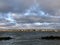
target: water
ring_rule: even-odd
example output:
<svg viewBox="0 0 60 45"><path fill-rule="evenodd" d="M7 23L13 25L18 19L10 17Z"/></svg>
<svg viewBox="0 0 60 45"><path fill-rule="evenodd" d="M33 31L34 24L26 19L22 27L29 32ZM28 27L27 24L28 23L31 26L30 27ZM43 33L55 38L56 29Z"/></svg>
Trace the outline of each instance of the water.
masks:
<svg viewBox="0 0 60 45"><path fill-rule="evenodd" d="M53 32L0 32L0 36L8 36L14 38L10 40L4 40L0 41L0 45L60 45L60 40L43 40L38 38L41 38L43 36L53 35L56 36L60 36L60 32L57 33Z"/></svg>

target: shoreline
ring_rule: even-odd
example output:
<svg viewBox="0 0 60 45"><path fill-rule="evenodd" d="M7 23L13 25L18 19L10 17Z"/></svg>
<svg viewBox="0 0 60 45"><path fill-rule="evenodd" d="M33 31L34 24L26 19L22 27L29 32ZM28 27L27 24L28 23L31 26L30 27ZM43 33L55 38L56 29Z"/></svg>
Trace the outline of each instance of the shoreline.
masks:
<svg viewBox="0 0 60 45"><path fill-rule="evenodd" d="M0 29L0 32L60 32L60 29Z"/></svg>

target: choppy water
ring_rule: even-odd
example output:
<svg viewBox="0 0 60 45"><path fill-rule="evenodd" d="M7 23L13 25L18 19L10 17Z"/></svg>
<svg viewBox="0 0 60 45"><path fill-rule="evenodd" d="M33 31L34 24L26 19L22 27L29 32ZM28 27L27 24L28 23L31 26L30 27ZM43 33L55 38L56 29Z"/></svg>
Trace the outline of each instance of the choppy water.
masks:
<svg viewBox="0 0 60 45"><path fill-rule="evenodd" d="M0 45L60 45L60 40L45 40L39 39L40 37L45 36L52 35L56 36L60 36L60 35L59 31L58 33L52 32L0 32L0 36L8 36L14 38L10 40L4 40L0 41Z"/></svg>

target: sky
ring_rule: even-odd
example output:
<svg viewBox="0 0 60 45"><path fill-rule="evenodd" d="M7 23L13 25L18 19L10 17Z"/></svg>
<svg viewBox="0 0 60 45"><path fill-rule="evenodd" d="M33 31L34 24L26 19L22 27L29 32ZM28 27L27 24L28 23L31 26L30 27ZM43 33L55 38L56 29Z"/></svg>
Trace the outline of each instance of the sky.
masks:
<svg viewBox="0 0 60 45"><path fill-rule="evenodd" d="M0 11L9 12L7 11L19 12L23 12L25 9L30 8L28 7L34 4L34 0L0 0ZM37 0L37 4L38 2L39 4L43 9L45 11L49 13L50 13L54 14L55 11L56 13L60 8L60 0ZM53 13L52 13L52 12L53 12Z"/></svg>
<svg viewBox="0 0 60 45"><path fill-rule="evenodd" d="M60 27L60 24L59 23L60 23L59 19L60 20L60 0L36 0L36 2L34 0L0 0L0 12L2 12L0 14L1 17L0 17L0 23L2 24L0 26L1 26L1 28L4 28L5 29L5 28L12 28L13 29L13 28L17 28L17 27L19 28L20 27L22 28L22 27L25 27L26 28L28 27L29 28L29 27L32 28L32 27L35 28L38 27L39 29L40 27L50 28L51 29L51 28L56 28L56 29ZM34 6L36 4L40 5L36 8L36 10L34 9L35 7ZM31 11L30 10L34 9L33 12ZM36 13L36 15L33 15L33 13ZM25 14L28 13L28 15L23 15ZM51 23L51 24L48 25L48 23ZM12 12L13 14L9 13ZM43 23L44 25L40 24ZM48 22L46 25L46 22ZM24 23L24 24L21 24L21 23ZM28 12L26 11L29 10ZM15 12L16 14L14 14ZM10 16L11 14L12 16ZM9 18L8 16L10 16ZM26 23L28 23L27 25ZM54 23L53 25L52 23ZM40 12L38 13L38 12ZM46 16L46 15L48 15ZM9 21L11 21L9 22ZM2 23L2 22L4 22ZM17 23L19 23L17 24ZM33 7L34 7L34 8ZM39 8L39 9L38 8ZM38 10L37 10L38 9ZM41 10L40 10L41 9ZM30 11L30 12L29 11ZM42 11L42 12L41 11ZM2 14L1 14L2 13ZM43 14L42 13L43 13ZM8 22L8 23L7 22ZM31 23L32 23L32 24ZM57 24L58 23L58 24ZM47 26L46 26L47 25Z"/></svg>

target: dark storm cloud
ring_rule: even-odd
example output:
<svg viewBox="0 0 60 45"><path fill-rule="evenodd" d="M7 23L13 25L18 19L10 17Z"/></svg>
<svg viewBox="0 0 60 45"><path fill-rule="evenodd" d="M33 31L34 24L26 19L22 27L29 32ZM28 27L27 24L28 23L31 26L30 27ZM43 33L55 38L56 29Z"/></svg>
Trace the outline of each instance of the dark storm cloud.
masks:
<svg viewBox="0 0 60 45"><path fill-rule="evenodd" d="M59 9L60 11L60 0L37 0L39 3L45 10L46 11L49 13L53 13L53 14L57 12L58 10L60 13Z"/></svg>
<svg viewBox="0 0 60 45"><path fill-rule="evenodd" d="M21 11L19 12L25 11L23 10L27 8L34 2L31 0L0 0L0 11L9 11L18 12Z"/></svg>
<svg viewBox="0 0 60 45"><path fill-rule="evenodd" d="M33 3L34 5L34 0L0 0L0 11L4 12L2 11L6 12L10 11L15 12L23 12L27 7L28 9L30 5L31 6ZM49 13L53 14L59 10L60 8L60 0L37 0L37 1L43 9L45 11Z"/></svg>
<svg viewBox="0 0 60 45"><path fill-rule="evenodd" d="M10 10L11 10L11 6L7 3L6 4L6 0L0 0L0 12L6 12Z"/></svg>
<svg viewBox="0 0 60 45"><path fill-rule="evenodd" d="M59 19L57 18L44 17L38 16L25 16L27 17L21 16L23 17L16 18L14 19L18 22L16 23L31 23L38 22L43 23L43 22L56 23L60 23Z"/></svg>

